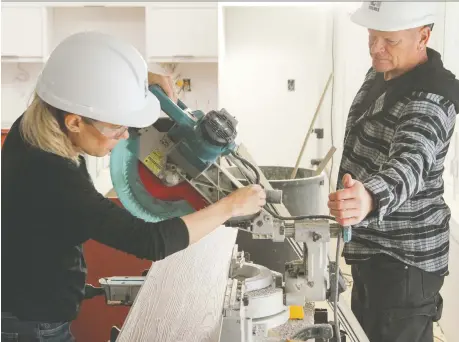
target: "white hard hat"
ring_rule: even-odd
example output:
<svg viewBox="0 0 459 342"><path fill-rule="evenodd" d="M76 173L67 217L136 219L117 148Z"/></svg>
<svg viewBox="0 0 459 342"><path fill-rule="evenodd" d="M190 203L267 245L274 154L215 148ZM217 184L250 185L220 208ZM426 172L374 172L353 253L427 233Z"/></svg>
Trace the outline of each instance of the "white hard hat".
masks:
<svg viewBox="0 0 459 342"><path fill-rule="evenodd" d="M131 45L113 36L98 32L89 31L72 35L63 40L52 52L38 79L36 90L38 96L44 101L51 105L64 111L84 116L95 120L118 125L140 128L149 126L157 120L161 111L159 101L148 89L148 71L146 62L139 52Z"/></svg>
<svg viewBox="0 0 459 342"><path fill-rule="evenodd" d="M437 3L433 2L378 1L371 1L369 2L363 2L360 8L352 14L351 19L353 22L366 28L381 31L396 31L414 28L435 23L435 16L437 9Z"/></svg>

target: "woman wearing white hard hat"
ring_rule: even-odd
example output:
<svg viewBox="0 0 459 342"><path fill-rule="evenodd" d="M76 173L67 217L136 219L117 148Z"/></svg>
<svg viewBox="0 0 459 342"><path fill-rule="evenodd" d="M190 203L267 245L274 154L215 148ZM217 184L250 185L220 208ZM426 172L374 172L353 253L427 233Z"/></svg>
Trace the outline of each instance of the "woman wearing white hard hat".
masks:
<svg viewBox="0 0 459 342"><path fill-rule="evenodd" d="M147 127L156 121L160 113L159 102L148 89L148 84L158 84L172 96L167 79L148 72L145 61L135 48L111 36L95 32L87 32L73 35L64 40L52 53L38 80L35 97L29 107L13 125L2 147L2 294L2 341L75 341L69 330L70 322L77 317L84 294L86 268L81 244L91 239L144 259L158 260L185 248L211 232L233 216L249 215L258 212L265 203L265 193L258 185L243 188L205 209L185 216L156 223L146 222L133 216L104 197L96 191L87 172L83 153L100 157L108 154L118 141L128 137L127 127Z"/></svg>

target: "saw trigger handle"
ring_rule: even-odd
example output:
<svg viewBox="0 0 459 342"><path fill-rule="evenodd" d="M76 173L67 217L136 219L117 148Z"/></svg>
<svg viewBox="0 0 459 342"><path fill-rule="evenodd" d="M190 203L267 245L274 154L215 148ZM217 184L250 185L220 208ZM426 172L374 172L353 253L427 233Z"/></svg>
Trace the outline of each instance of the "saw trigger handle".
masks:
<svg viewBox="0 0 459 342"><path fill-rule="evenodd" d="M276 204L282 204L282 200L283 192L282 190L265 190L266 196L266 201L267 203Z"/></svg>

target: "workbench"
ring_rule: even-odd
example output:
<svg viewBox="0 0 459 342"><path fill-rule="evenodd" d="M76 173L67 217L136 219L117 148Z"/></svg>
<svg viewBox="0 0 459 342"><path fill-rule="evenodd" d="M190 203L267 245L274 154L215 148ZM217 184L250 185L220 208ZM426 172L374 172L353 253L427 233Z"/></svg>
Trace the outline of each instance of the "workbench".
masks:
<svg viewBox="0 0 459 342"><path fill-rule="evenodd" d="M197 243L184 250L170 256L165 259L154 263L148 273L147 278L133 304L118 337L117 342L183 341L210 342L218 342L222 317L222 311L225 291L229 269L229 264L238 231L233 228L221 226ZM276 338L288 338L301 329L306 325L314 323L314 308L328 309L328 319L333 320L333 312L327 302L306 303L305 310L305 316L303 321L290 321L285 324L270 331L269 336ZM348 341L366 341L354 338L362 333L361 329L346 302L342 298L340 306L340 320L344 321L346 329L350 328L354 331Z"/></svg>

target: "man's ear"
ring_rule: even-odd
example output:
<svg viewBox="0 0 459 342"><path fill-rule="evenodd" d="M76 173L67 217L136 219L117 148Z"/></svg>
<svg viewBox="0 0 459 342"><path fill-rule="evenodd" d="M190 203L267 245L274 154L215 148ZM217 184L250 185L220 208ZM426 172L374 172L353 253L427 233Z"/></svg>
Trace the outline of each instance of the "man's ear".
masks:
<svg viewBox="0 0 459 342"><path fill-rule="evenodd" d="M431 31L430 27L426 26L425 26L421 28L419 38L419 44L420 50L425 50L429 41L431 33Z"/></svg>
<svg viewBox="0 0 459 342"><path fill-rule="evenodd" d="M81 116L74 114L67 114L65 117L64 122L66 127L69 132L77 133L80 132L83 121L81 117Z"/></svg>

